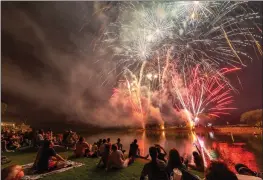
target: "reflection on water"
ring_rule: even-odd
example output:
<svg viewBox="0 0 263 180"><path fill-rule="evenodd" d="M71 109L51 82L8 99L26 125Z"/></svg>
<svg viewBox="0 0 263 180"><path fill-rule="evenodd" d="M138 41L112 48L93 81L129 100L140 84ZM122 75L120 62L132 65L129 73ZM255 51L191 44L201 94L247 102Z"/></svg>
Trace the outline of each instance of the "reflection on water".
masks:
<svg viewBox="0 0 263 180"><path fill-rule="evenodd" d="M204 145L206 149L209 154L210 158L214 159L218 159L222 160L228 164L230 168L234 171L234 165L237 163L241 163L245 164L253 170L258 171L262 170L262 164L263 166L262 157L262 141L261 136L245 135L235 135L231 134L221 135L214 134L210 132L211 133L205 134L197 134L199 138L204 141ZM149 132L131 132L125 133L121 132L96 134L91 136L86 137L87 143L93 143L100 139L107 138L111 138L111 142L115 143L119 137L124 148L128 154L128 152L130 143L135 139L137 139L142 155L148 154L149 147L155 144L159 144L164 147L167 152L172 148L176 148L180 153L182 157L187 158L192 162L192 157L191 155L194 150L196 150L193 144L196 140L191 132L187 133L180 133L160 131L156 132Z"/></svg>

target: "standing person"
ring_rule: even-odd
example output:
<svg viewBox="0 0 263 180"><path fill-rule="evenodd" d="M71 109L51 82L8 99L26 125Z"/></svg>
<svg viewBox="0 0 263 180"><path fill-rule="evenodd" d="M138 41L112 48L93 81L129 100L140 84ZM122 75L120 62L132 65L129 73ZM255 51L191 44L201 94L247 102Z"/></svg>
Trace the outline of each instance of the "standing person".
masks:
<svg viewBox="0 0 263 180"><path fill-rule="evenodd" d="M77 157L86 157L87 155L90 151L90 147L88 143L84 141L86 140L82 137L80 137L78 143L76 144L75 155Z"/></svg>
<svg viewBox="0 0 263 180"><path fill-rule="evenodd" d="M147 175L148 177L148 179L151 180L169 180L169 176L167 174L165 170L166 164L164 161L158 159L158 152L156 148L157 147L150 147L149 149L149 153L151 157L151 161L149 163L145 164L143 170L142 169L140 180L144 180Z"/></svg>

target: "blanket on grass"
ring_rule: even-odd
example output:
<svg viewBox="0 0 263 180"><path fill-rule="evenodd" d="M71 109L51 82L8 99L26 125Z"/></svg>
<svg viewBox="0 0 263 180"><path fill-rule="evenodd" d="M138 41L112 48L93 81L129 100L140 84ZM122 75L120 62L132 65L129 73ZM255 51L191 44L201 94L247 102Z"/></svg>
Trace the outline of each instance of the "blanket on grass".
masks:
<svg viewBox="0 0 263 180"><path fill-rule="evenodd" d="M35 180L40 179L47 176L54 174L60 173L74 168L79 167L85 165L82 163L76 162L68 160L66 163L66 166L70 166L71 167L66 167L59 169L48 172L42 174L38 174L34 173L34 172L31 168L33 165L33 163L30 163L22 166L24 171L25 175L22 179L23 180Z"/></svg>

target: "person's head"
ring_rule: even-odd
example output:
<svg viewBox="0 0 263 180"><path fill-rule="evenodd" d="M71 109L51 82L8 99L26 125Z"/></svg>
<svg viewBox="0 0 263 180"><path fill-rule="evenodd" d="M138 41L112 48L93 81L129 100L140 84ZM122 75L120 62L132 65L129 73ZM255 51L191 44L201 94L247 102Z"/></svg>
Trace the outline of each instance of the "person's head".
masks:
<svg viewBox="0 0 263 180"><path fill-rule="evenodd" d="M107 142L109 143L110 142L110 138L107 138Z"/></svg>
<svg viewBox="0 0 263 180"><path fill-rule="evenodd" d="M39 134L43 134L44 132L41 128L38 132Z"/></svg>
<svg viewBox="0 0 263 180"><path fill-rule="evenodd" d="M180 155L178 151L174 148L169 151L169 156L168 165L174 168L179 167L183 166L182 165L182 163Z"/></svg>
<svg viewBox="0 0 263 180"><path fill-rule="evenodd" d="M136 144L137 143L137 139L134 139L133 143Z"/></svg>
<svg viewBox="0 0 263 180"><path fill-rule="evenodd" d="M115 151L117 151L117 145L115 144L112 145L112 150Z"/></svg>
<svg viewBox="0 0 263 180"><path fill-rule="evenodd" d="M198 158L200 156L198 152L194 151L193 150L193 154L192 152L194 158Z"/></svg>
<svg viewBox="0 0 263 180"><path fill-rule="evenodd" d="M24 178L24 173L22 167L23 166L16 165L12 165L10 166L5 168L1 170L1 179L4 180L20 180L23 176Z"/></svg>
<svg viewBox="0 0 263 180"><path fill-rule="evenodd" d="M229 169L225 163L218 161L212 161L207 169L205 174L206 180L221 180L225 179L230 180L238 180L237 176Z"/></svg>
<svg viewBox="0 0 263 180"><path fill-rule="evenodd" d="M103 139L102 143L103 141L103 144L106 143L106 139Z"/></svg>
<svg viewBox="0 0 263 180"><path fill-rule="evenodd" d="M43 148L47 149L48 148L52 147L52 142L48 140L45 140L43 144Z"/></svg>
<svg viewBox="0 0 263 180"><path fill-rule="evenodd" d="M117 142L120 143L120 138L119 139L118 137Z"/></svg>
<svg viewBox="0 0 263 180"><path fill-rule="evenodd" d="M85 139L81 136L79 139L80 144L81 143L84 142Z"/></svg>
<svg viewBox="0 0 263 180"><path fill-rule="evenodd" d="M158 156L158 153L156 147L153 146L149 148L149 153L151 157L152 160L156 160Z"/></svg>
<svg viewBox="0 0 263 180"><path fill-rule="evenodd" d="M247 165L241 164L237 164L236 163L235 168L239 175L240 174L245 175L254 176L257 174L246 166Z"/></svg>

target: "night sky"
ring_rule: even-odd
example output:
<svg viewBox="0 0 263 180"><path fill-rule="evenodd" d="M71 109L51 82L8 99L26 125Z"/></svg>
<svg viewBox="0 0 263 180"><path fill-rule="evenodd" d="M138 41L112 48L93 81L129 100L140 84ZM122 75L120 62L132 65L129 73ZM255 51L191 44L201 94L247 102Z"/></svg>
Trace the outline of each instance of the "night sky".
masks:
<svg viewBox="0 0 263 180"><path fill-rule="evenodd" d="M118 12L115 3L79 2L1 2L2 16L1 27L2 55L1 53L2 73L2 101L7 102L9 106L9 113L23 117L34 124L36 119L43 123L72 121L76 118L81 119L82 116L89 119L96 118L90 113L83 113L81 107L89 108L91 113L96 106L104 106L108 99L112 93L112 88L116 82L114 75L109 76L109 85L101 87L98 73L104 70L106 66L113 66L105 62L93 63L98 55L93 49L92 43L99 37L99 33L102 28L110 22L115 20ZM246 67L236 74L240 79L242 86L239 85L236 76L230 78L234 85L239 90L239 94L235 95L235 106L239 108L229 116L222 118L229 120L234 119L238 119L241 113L248 110L262 108L262 59L255 56L253 62L248 62ZM108 11L102 12L97 12L99 8L112 6Z"/></svg>

